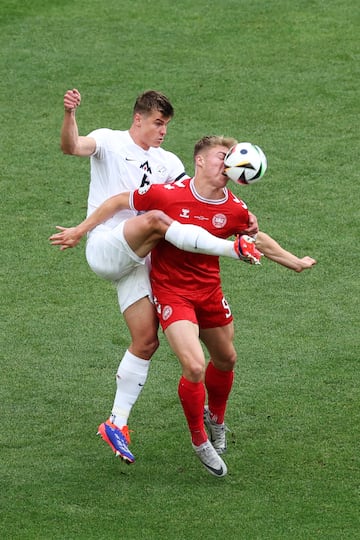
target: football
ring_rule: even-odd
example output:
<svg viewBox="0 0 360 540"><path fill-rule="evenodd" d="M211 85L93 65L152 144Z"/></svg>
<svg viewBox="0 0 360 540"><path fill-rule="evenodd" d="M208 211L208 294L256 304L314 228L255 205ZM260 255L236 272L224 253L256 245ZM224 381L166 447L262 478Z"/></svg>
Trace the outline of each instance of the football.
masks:
<svg viewBox="0 0 360 540"><path fill-rule="evenodd" d="M230 148L224 160L225 169L224 172L230 179L239 184L250 184L254 183L262 178L267 168L267 160L265 155L259 146L246 142L241 142Z"/></svg>

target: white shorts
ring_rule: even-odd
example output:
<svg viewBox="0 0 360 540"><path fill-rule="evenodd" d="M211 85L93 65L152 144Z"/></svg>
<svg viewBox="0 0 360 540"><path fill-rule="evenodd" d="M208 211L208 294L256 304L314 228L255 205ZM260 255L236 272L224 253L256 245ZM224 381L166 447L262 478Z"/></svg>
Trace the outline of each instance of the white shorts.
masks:
<svg viewBox="0 0 360 540"><path fill-rule="evenodd" d="M124 222L123 222L113 229L109 229L104 226L94 231L89 235L86 246L86 255L87 261L90 267L96 274L105 279L114 282L117 290L119 305L122 313L131 305L140 299L148 296L152 301L152 295L149 277L149 258L140 258L134 253L125 240L123 233Z"/></svg>

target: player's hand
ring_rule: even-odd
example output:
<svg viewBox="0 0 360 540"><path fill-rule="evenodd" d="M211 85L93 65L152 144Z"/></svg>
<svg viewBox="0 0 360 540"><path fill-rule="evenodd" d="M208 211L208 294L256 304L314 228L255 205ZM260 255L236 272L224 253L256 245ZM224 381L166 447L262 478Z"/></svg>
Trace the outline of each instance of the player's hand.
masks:
<svg viewBox="0 0 360 540"><path fill-rule="evenodd" d="M78 231L77 227L65 228L60 226L56 226L57 230L62 231L52 235L49 239L51 244L60 246L60 250L64 250L66 249L75 247L81 240L82 236Z"/></svg>
<svg viewBox="0 0 360 540"><path fill-rule="evenodd" d="M255 246L255 239L247 235L238 235L235 240L235 250L241 260L248 263L257 265L261 264L260 260L263 255Z"/></svg>
<svg viewBox="0 0 360 540"><path fill-rule="evenodd" d="M296 271L300 272L306 269L309 269L313 267L317 262L316 260L308 256L306 256L300 259L300 266L298 270Z"/></svg>
<svg viewBox="0 0 360 540"><path fill-rule="evenodd" d="M257 234L259 230L258 226L258 222L256 216L250 212L248 213L249 217L248 224L248 228L243 231L242 232L242 233L247 235L252 236Z"/></svg>
<svg viewBox="0 0 360 540"><path fill-rule="evenodd" d="M64 105L65 111L70 112L75 111L78 106L80 105L81 101L81 96L80 92L76 89L72 89L67 91L64 96Z"/></svg>

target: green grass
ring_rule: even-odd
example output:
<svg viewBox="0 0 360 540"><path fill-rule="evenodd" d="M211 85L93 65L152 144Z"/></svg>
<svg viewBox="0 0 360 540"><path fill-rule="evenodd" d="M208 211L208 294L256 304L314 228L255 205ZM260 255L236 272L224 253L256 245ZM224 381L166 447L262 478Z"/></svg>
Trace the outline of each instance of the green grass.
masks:
<svg viewBox="0 0 360 540"><path fill-rule="evenodd" d="M360 539L358 511L360 490L359 429L359 174L358 156L359 6L346 0L277 0L246 2L242 0L114 1L7 1L1 9L1 204L1 335L0 536L5 539L137 539L211 540L217 538L253 540ZM114 290L88 270L82 248L61 254L46 242L56 224L73 225L85 216L89 162L61 155L59 148L63 93L69 88L78 87L84 97L77 118L83 135L97 127L128 128L135 95L152 86L169 94L177 112L169 130L166 147L178 153L191 173L194 140L207 133L222 133L258 143L266 152L270 166L264 180L250 188L233 187L258 217L260 226L297 254L315 256L319 263L313 271L297 275L266 261L259 269L222 260L224 288L236 319L237 369L227 420L232 429L227 458L229 473L223 481L210 477L193 456L177 393L179 368L164 339L152 363L150 378L131 416L136 465L128 467L116 460L94 433L110 410L115 388L114 373L130 338L118 312Z"/></svg>

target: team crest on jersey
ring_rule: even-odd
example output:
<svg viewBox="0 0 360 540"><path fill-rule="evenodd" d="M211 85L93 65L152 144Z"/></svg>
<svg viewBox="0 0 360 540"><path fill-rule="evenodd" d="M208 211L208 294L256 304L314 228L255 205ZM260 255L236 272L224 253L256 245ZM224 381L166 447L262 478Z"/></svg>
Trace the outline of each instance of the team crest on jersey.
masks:
<svg viewBox="0 0 360 540"><path fill-rule="evenodd" d="M138 190L139 195L143 195L150 189L151 185L150 183L145 183L145 184L139 187Z"/></svg>
<svg viewBox="0 0 360 540"><path fill-rule="evenodd" d="M162 312L162 319L165 321L167 321L171 316L173 312L172 307L168 305L165 305Z"/></svg>
<svg viewBox="0 0 360 540"><path fill-rule="evenodd" d="M215 214L212 219L212 223L215 228L222 228L226 225L227 221L227 219L225 215L223 214Z"/></svg>

